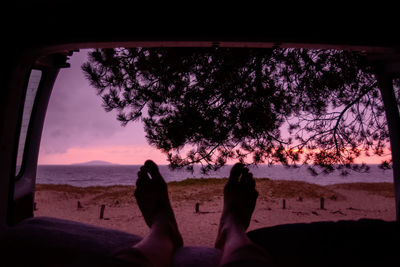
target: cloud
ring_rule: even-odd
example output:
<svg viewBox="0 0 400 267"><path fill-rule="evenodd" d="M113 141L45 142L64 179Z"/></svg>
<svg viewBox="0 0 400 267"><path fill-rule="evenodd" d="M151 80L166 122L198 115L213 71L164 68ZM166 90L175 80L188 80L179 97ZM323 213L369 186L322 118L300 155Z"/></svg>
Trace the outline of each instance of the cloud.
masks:
<svg viewBox="0 0 400 267"><path fill-rule="evenodd" d="M68 149L75 147L112 146L115 145L145 145L146 141L142 123L131 123L123 128L117 120L115 112L105 112L101 105L103 100L96 94L96 90L92 87L86 79L80 67L87 59L88 50L84 50L73 55L70 60L71 68L61 70L55 83L49 103L46 115L41 142L41 155L58 153L67 153Z"/></svg>

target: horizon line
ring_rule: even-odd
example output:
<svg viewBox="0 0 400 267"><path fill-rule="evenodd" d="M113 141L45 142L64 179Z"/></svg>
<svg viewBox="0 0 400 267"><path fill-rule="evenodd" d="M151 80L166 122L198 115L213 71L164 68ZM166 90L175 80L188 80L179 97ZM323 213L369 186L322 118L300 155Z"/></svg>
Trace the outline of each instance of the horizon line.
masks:
<svg viewBox="0 0 400 267"><path fill-rule="evenodd" d="M98 166L106 166L117 165L121 166L140 165L144 165L144 163L131 163L127 164L123 163L117 163L107 162L103 164L92 164L85 162L81 162L83 163L51 163L37 164L37 166L70 166L77 165ZM252 165L256 166L261 165L275 165L286 166L278 163L272 164L265 163L255 164L250 163L246 165ZM379 165L382 163L354 163L349 165L363 165L361 164L368 165ZM319 165L307 164L297 164L299 167L307 165L313 166L317 166ZM163 166L167 166L170 164L158 164L156 165ZM237 164L235 163L231 163L229 164L225 164L224 166ZM196 166L201 166L201 164L192 164ZM289 164L289 166L296 165L294 164ZM335 165L339 165L337 164L332 164Z"/></svg>

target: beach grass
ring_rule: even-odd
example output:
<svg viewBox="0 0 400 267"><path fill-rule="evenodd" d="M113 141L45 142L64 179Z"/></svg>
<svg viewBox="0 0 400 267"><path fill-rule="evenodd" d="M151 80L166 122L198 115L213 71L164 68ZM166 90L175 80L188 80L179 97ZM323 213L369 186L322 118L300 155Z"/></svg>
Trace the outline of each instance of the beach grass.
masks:
<svg viewBox="0 0 400 267"><path fill-rule="evenodd" d="M337 184L329 186L331 188L335 190L336 189L343 189L353 191L365 191L371 194L379 195L385 197L389 198L393 198L394 196L394 187L393 183L384 182L380 183L365 183L359 182L357 183L347 183Z"/></svg>
<svg viewBox="0 0 400 267"><path fill-rule="evenodd" d="M374 194L386 197L393 197L393 183L353 183L339 184L324 186L301 181L283 180L273 180L266 178L257 178L256 181L259 194L259 198L264 200L298 198L305 199L311 199L324 198L334 200L343 200L344 198L337 190L348 190L365 191L370 194ZM170 196L172 201L195 200L202 202L212 201L216 199L221 199L223 195L223 188L227 181L227 178L203 178L197 179L189 178L184 180L169 182L168 185ZM62 184L36 184L36 191L50 191L78 198L88 195L92 196L90 201L95 202L106 200L128 202L134 201L133 194L135 186L131 185L98 186L80 187Z"/></svg>

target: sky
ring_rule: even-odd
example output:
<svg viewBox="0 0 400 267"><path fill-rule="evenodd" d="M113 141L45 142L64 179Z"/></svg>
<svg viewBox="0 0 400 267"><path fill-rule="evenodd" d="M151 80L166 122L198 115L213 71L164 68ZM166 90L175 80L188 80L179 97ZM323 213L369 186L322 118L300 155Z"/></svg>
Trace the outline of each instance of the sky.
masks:
<svg viewBox="0 0 400 267"><path fill-rule="evenodd" d="M88 50L82 50L74 54L69 61L71 68L61 69L54 86L47 110L41 141L38 164L68 164L84 162L95 160L102 160L122 164L142 164L145 160L150 158L161 164L167 164L166 156L156 149L148 145L141 122L130 123L124 127L116 120L116 111L106 112L101 105L102 101L96 93L96 89L90 86L81 69L81 65L86 61Z"/></svg>
<svg viewBox="0 0 400 267"><path fill-rule="evenodd" d="M39 155L38 164L69 164L100 160L121 164L143 164L145 160L152 159L159 164L168 164L166 155L147 144L142 122L130 122L124 128L117 120L115 111L107 112L103 109L101 97L96 94L96 89L92 87L84 76L81 66L87 59L88 50L82 50L73 55L70 60L71 68L61 69L55 83L49 103L44 124ZM375 163L380 163L382 159L374 157L363 158L356 162Z"/></svg>

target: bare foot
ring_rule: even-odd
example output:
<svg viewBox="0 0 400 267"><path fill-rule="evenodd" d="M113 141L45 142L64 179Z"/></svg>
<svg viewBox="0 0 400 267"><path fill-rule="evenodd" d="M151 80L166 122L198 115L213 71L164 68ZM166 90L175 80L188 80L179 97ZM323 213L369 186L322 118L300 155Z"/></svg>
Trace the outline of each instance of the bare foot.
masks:
<svg viewBox="0 0 400 267"><path fill-rule="evenodd" d="M168 194L167 185L160 173L156 164L152 160L147 160L138 173L138 178L136 184L135 197L147 225L151 228L155 225L162 228L170 237L175 249L179 248L183 245L183 241L178 229L174 214L169 199Z"/></svg>
<svg viewBox="0 0 400 267"><path fill-rule="evenodd" d="M247 229L250 223L251 217L254 210L258 194L255 188L255 182L252 174L243 164L237 163L232 167L229 179L224 189L224 205L221 217L217 239L215 245L216 248L223 249L228 231L234 228L244 233Z"/></svg>

